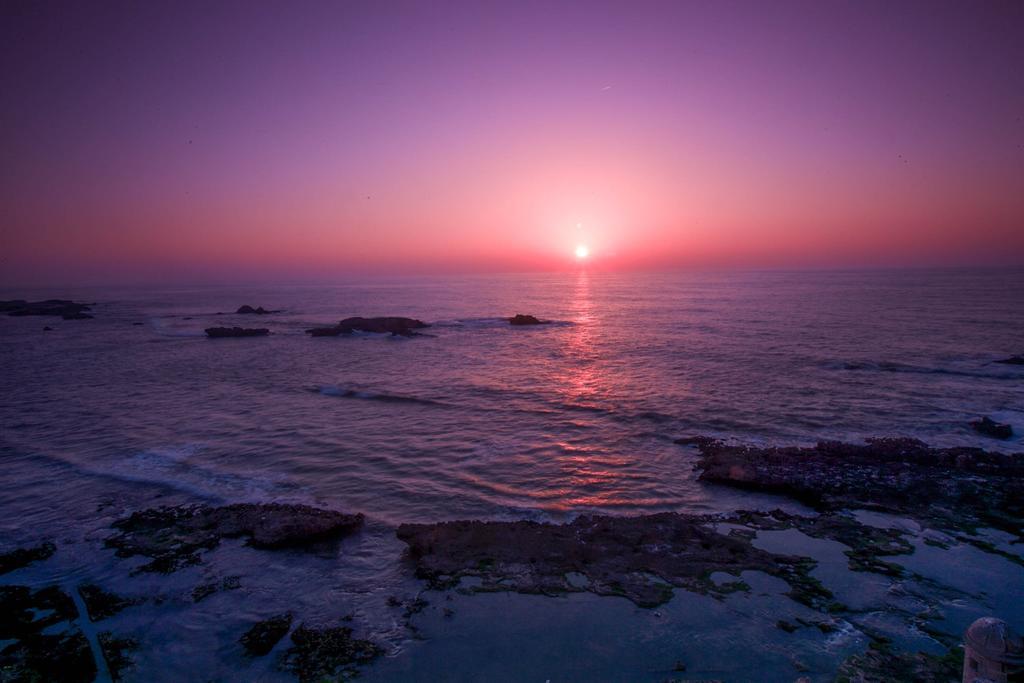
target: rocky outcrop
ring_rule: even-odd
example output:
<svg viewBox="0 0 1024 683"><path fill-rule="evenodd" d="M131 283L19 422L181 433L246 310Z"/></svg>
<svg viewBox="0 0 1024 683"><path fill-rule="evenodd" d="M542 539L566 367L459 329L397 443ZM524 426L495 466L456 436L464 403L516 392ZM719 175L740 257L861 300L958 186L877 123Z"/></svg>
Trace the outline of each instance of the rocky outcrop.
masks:
<svg viewBox="0 0 1024 683"><path fill-rule="evenodd" d="M56 550L56 546L51 542L45 542L37 546L29 548L21 548L5 553L0 554L0 574L4 574L11 571L24 567L33 562L44 560L52 556Z"/></svg>
<svg viewBox="0 0 1024 683"><path fill-rule="evenodd" d="M970 531L983 525L1009 532L1024 541L1024 454L1007 455L974 448L931 448L917 439L883 438L867 440L866 445L823 441L812 447L758 447L726 444L712 439L699 443L701 481L790 496L823 511L864 508L912 517L939 529Z"/></svg>
<svg viewBox="0 0 1024 683"><path fill-rule="evenodd" d="M349 334L355 331L378 333L389 333L393 335L410 337L418 334L415 330L430 326L420 320L403 317L376 317L372 318L352 317L340 321L336 326L306 329L307 334L315 337L324 336L338 336L342 334Z"/></svg>
<svg viewBox="0 0 1024 683"><path fill-rule="evenodd" d="M1001 364L1018 365L1024 365L1024 355L1016 355L1003 359L999 360L993 361Z"/></svg>
<svg viewBox="0 0 1024 683"><path fill-rule="evenodd" d="M265 328L217 327L205 328L206 335L210 338L229 338L250 337L265 336L269 334L269 330Z"/></svg>
<svg viewBox="0 0 1024 683"><path fill-rule="evenodd" d="M70 300L54 299L49 299L42 301L31 302L24 300L14 300L0 301L0 313L6 313L10 316L58 316L66 320L83 319L90 319L94 316L84 312L91 310L91 305L75 302Z"/></svg>
<svg viewBox="0 0 1024 683"><path fill-rule="evenodd" d="M986 416L981 419L970 422L970 426L977 432L984 435L999 439L1010 439L1013 435L1013 431L1011 425L1007 424L998 423Z"/></svg>
<svg viewBox="0 0 1024 683"><path fill-rule="evenodd" d="M255 308L249 305L242 305L236 310L236 314L263 315L278 313L281 312L278 310L269 310L265 309L261 306Z"/></svg>
<svg viewBox="0 0 1024 683"><path fill-rule="evenodd" d="M243 646L247 655L251 657L258 657L267 655L279 641L290 631L293 619L291 612L272 617L255 624L238 640Z"/></svg>
<svg viewBox="0 0 1024 683"><path fill-rule="evenodd" d="M749 538L719 533L707 517L670 513L634 517L582 517L563 525L527 521L507 522L457 521L432 524L402 524L396 535L409 546L410 557L416 562L417 574L435 588L452 587L464 576L478 576L482 582L478 590L489 591L512 590L527 593L558 594L583 591L626 597L641 607L654 607L670 600L675 586L708 594L724 594L744 587L740 582L715 583L709 578L715 571L738 575L744 570L759 570L789 581L792 598L818 608L831 603L831 594L808 574L815 562L807 558L773 554L752 546Z"/></svg>
<svg viewBox="0 0 1024 683"><path fill-rule="evenodd" d="M517 326L538 325L547 324L551 321L543 321L531 315L521 314L517 314L507 320L512 325Z"/></svg>
<svg viewBox="0 0 1024 683"><path fill-rule="evenodd" d="M249 545L260 548L277 548L303 545L324 539L341 537L352 533L363 524L363 514L349 514L302 505L278 504L235 504L222 507L203 505L188 505L176 507L163 507L137 512L112 524L117 533L105 541L106 547L115 548L119 557L144 556L151 560L136 571L172 572L182 567L199 563L201 552L215 548L223 538L247 537Z"/></svg>

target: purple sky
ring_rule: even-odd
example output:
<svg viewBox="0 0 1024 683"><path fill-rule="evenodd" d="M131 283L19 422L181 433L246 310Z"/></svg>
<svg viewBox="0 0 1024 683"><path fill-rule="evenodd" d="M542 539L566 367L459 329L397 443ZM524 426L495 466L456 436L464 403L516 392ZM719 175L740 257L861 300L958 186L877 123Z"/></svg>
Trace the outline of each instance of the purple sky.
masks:
<svg viewBox="0 0 1024 683"><path fill-rule="evenodd" d="M0 283L314 277L375 270L507 270L570 267L577 244L589 245L593 267L756 266L1024 263L1024 2L493 3L5 2L0 10L2 124Z"/></svg>

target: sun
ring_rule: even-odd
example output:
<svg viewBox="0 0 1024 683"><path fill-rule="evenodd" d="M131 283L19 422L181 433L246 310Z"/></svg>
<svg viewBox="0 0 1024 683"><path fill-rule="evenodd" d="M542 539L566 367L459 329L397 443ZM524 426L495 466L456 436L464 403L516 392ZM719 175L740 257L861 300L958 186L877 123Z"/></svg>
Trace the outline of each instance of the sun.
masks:
<svg viewBox="0 0 1024 683"><path fill-rule="evenodd" d="M586 259L589 255L589 248L583 244L578 244L575 249L575 255L577 259Z"/></svg>

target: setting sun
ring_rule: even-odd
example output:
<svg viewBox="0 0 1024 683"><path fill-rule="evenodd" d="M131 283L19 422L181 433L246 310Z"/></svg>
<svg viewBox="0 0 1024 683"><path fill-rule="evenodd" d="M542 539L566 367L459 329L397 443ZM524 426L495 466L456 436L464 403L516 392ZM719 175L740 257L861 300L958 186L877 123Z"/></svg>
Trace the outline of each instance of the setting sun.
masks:
<svg viewBox="0 0 1024 683"><path fill-rule="evenodd" d="M575 249L575 255L577 259L584 259L588 257L589 253L589 249L586 245L580 244Z"/></svg>

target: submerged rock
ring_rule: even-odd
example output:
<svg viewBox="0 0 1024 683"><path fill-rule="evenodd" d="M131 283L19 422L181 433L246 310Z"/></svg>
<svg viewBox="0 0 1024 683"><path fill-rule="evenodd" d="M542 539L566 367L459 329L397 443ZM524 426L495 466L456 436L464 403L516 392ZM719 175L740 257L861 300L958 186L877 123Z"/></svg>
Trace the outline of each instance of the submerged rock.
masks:
<svg viewBox="0 0 1024 683"><path fill-rule="evenodd" d="M29 548L21 548L5 553L0 554L0 574L4 574L9 572L26 566L30 563L47 559L54 554L56 547L52 542L45 542L37 546Z"/></svg>
<svg viewBox="0 0 1024 683"><path fill-rule="evenodd" d="M254 308L249 305L242 305L236 310L236 314L242 314L265 315L281 312L277 310L269 310L265 309L261 306Z"/></svg>
<svg viewBox="0 0 1024 683"><path fill-rule="evenodd" d="M33 592L26 586L0 586L0 679L7 681L66 681L74 683L92 681L98 672L87 638L73 622L79 616L72 598L55 586Z"/></svg>
<svg viewBox="0 0 1024 683"><path fill-rule="evenodd" d="M303 682L321 680L356 675L357 665L368 664L384 653L384 649L371 641L354 638L350 627L312 628L302 624L290 635L293 645L287 651L284 664L285 668L293 673Z"/></svg>
<svg viewBox="0 0 1024 683"><path fill-rule="evenodd" d="M85 584L78 587L78 591L86 607L90 621L100 621L116 614L128 607L144 603L144 598L127 598L105 590L95 584Z"/></svg>
<svg viewBox="0 0 1024 683"><path fill-rule="evenodd" d="M982 525L1006 531L1024 541L1024 454L1007 455L974 448L931 448L917 439L869 439L865 445L823 441L813 447L759 447L730 445L712 440L697 445L702 455L700 480L752 490L787 495L823 511L864 508L910 517L940 529L971 531Z"/></svg>
<svg viewBox="0 0 1024 683"><path fill-rule="evenodd" d="M342 334L349 334L355 331L378 333L387 333L400 336L414 336L418 334L413 330L429 327L426 323L416 319L401 317L377 317L373 318L351 317L343 320L333 327L310 328L305 331L313 337L324 336L338 336Z"/></svg>
<svg viewBox="0 0 1024 683"><path fill-rule="evenodd" d="M251 657L258 657L267 655L273 648L288 632L291 628L293 617L290 612L272 617L254 624L239 640L245 649L247 655Z"/></svg>
<svg viewBox="0 0 1024 683"><path fill-rule="evenodd" d="M84 312L91 310L91 305L75 302L70 300L54 299L49 299L43 301L31 302L24 300L14 300L0 301L0 313L6 313L10 316L59 316L66 320L81 319L90 319L94 317Z"/></svg>
<svg viewBox="0 0 1024 683"><path fill-rule="evenodd" d="M1013 435L1013 431L1011 425L998 423L986 416L981 419L970 422L970 426L977 432L990 437L1001 439L1010 439Z"/></svg>
<svg viewBox="0 0 1024 683"><path fill-rule="evenodd" d="M249 537L249 545L260 548L276 548L304 545L316 541L348 535L360 527L364 519L362 514L349 514L302 505L280 504L235 504L222 507L191 505L158 508L137 512L112 524L119 532L105 541L107 547L115 548L119 557L144 556L152 559L136 571L174 572L181 567L199 563L201 552L215 548L223 538Z"/></svg>
<svg viewBox="0 0 1024 683"><path fill-rule="evenodd" d="M832 595L808 574L815 562L807 558L773 554L752 546L750 539L717 533L709 518L672 512L635 517L582 517L563 525L525 521L511 522L460 521L431 524L402 524L396 535L409 546L410 557L416 562L418 576L437 588L455 586L463 575L481 578L479 591L513 590L526 593L557 594L582 591L626 597L641 607L654 607L670 600L674 587L718 595L743 588L742 583L718 584L709 579L715 571L739 575L744 570L759 570L790 582L792 598L819 609L830 606ZM585 578L571 581L569 575Z"/></svg>
<svg viewBox="0 0 1024 683"><path fill-rule="evenodd" d="M246 337L265 336L269 334L269 330L265 328L217 327L205 328L205 333L210 338L229 338Z"/></svg>
<svg viewBox="0 0 1024 683"><path fill-rule="evenodd" d="M507 320L512 325L518 326L547 324L551 321L543 321L531 315L521 314L517 314Z"/></svg>

